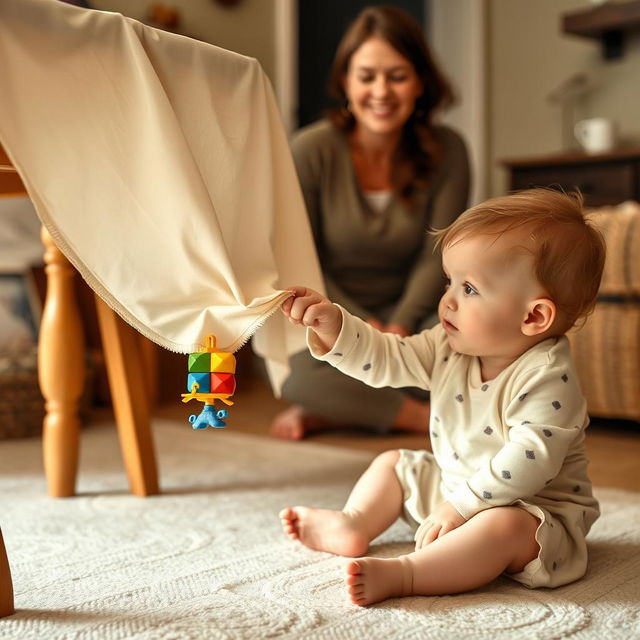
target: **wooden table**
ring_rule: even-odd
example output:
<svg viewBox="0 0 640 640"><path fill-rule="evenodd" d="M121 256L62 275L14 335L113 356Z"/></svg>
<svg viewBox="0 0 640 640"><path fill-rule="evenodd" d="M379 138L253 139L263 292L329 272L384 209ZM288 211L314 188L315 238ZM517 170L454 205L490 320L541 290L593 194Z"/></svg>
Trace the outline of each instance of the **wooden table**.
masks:
<svg viewBox="0 0 640 640"><path fill-rule="evenodd" d="M85 347L83 323L75 295L74 280L78 274L43 227L41 236L45 247L44 257L47 286L38 342L38 368L40 387L45 400L45 415L43 427L43 446L44 466L49 494L53 497L67 497L75 494L78 460L80 419L79 404L85 381ZM153 349L142 345L148 342L126 323L96 295L95 300L104 355L122 453L132 493L141 497L159 493L154 447L150 429L148 398L149 390L145 383L144 364L153 360ZM0 195L27 196L26 189L0 146Z"/></svg>
<svg viewBox="0 0 640 640"><path fill-rule="evenodd" d="M43 458L49 495L53 497L67 497L75 494L78 463L80 419L79 404L85 381L85 348L83 323L75 295L74 284L76 272L43 227L41 235L45 248L44 257L47 286L38 342L38 370L40 387L45 400L45 416L43 426ZM137 333L96 295L95 299L104 356L123 458L132 494L146 496L159 493L157 469L149 418L149 396L154 393L145 383L155 369L155 351L152 344ZM0 529L0 618L15 613L12 577L2 534ZM27 196L26 188L0 145L0 196Z"/></svg>

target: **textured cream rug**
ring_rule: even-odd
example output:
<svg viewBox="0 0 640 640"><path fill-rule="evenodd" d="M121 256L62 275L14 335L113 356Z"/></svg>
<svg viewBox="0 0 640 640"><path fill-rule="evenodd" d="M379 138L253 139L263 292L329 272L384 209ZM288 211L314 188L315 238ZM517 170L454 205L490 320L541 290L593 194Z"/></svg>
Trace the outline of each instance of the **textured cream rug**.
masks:
<svg viewBox="0 0 640 640"><path fill-rule="evenodd" d="M155 426L164 495L143 500L128 495L114 428L102 425L83 432L79 497L61 500L47 499L41 467L39 440L0 442L0 519L13 573L18 613L0 621L0 638L25 640L62 638L211 639L277 638L384 639L399 638L584 639L639 638L640 634L640 494L604 489L597 491L604 512L591 534L591 566L585 579L554 591L530 591L504 578L476 592L452 597L416 597L392 600L364 609L345 602L340 558L307 549L281 535L277 512L293 502L339 508L371 455L310 443L285 443L224 430L194 432L189 425L157 420ZM373 544L372 553L384 557L409 551L410 533L401 522Z"/></svg>

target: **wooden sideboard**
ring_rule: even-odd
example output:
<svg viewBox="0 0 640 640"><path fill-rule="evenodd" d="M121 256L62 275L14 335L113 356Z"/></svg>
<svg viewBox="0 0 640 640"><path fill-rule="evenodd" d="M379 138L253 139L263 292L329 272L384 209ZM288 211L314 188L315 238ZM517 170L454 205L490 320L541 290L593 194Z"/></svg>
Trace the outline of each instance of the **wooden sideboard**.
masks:
<svg viewBox="0 0 640 640"><path fill-rule="evenodd" d="M510 171L510 190L515 191L537 186L553 186L568 190L578 188L584 195L586 205L593 207L617 204L626 200L640 200L640 147L601 154L588 155L580 152L525 158L504 160L502 164Z"/></svg>

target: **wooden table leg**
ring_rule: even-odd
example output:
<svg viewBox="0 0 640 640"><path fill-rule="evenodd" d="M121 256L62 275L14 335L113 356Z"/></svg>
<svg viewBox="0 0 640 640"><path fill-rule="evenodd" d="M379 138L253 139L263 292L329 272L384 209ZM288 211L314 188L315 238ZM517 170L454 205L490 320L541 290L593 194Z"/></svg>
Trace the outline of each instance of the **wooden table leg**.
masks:
<svg viewBox="0 0 640 640"><path fill-rule="evenodd" d="M159 347L140 333L138 337L140 345L141 357L145 373L144 379L147 392L148 404L150 411L157 406L159 393L158 384L158 376L159 360L158 353Z"/></svg>
<svg viewBox="0 0 640 640"><path fill-rule="evenodd" d="M9 616L15 612L14 603L13 589L10 569L1 531L0 529L0 617Z"/></svg>
<svg viewBox="0 0 640 640"><path fill-rule="evenodd" d="M53 497L65 497L74 495L77 475L80 419L78 412L85 376L85 352L82 322L76 300L74 286L75 270L54 243L48 232L42 227L41 237L45 247L45 271L47 275L47 290L39 334L38 363L40 388L45 399L46 413L43 426L43 445L44 465L49 494Z"/></svg>
<svg viewBox="0 0 640 640"><path fill-rule="evenodd" d="M154 447L150 426L148 388L146 383L139 334L123 320L104 302L96 295L96 305L113 406L115 414L123 457L132 493L142 497L159 493L158 480Z"/></svg>

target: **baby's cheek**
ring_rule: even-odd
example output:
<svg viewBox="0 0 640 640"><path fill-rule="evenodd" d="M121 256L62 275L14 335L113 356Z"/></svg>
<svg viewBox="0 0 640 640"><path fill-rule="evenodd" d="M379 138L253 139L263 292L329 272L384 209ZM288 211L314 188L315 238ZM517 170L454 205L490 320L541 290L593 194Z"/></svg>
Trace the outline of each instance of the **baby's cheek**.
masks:
<svg viewBox="0 0 640 640"><path fill-rule="evenodd" d="M503 333L506 325L506 319L498 314L487 313L484 309L477 309L466 324L471 333L480 338L484 336L494 336Z"/></svg>

